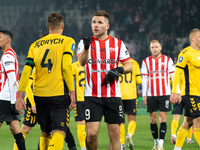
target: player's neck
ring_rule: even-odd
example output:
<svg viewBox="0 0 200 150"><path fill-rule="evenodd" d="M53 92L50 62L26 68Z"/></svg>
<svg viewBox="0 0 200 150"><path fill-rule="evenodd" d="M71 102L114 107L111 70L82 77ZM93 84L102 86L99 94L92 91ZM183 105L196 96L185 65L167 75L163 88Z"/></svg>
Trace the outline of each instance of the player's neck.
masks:
<svg viewBox="0 0 200 150"><path fill-rule="evenodd" d="M62 35L62 30L49 30L49 34L58 34Z"/></svg>
<svg viewBox="0 0 200 150"><path fill-rule="evenodd" d="M8 44L3 47L1 47L2 52L4 53L7 49L11 49L12 48L10 44Z"/></svg>
<svg viewBox="0 0 200 150"><path fill-rule="evenodd" d="M200 47L198 47L194 44L189 45L195 50L200 50Z"/></svg>
<svg viewBox="0 0 200 150"><path fill-rule="evenodd" d="M156 59L160 57L161 55L161 53L157 55L152 55L154 59L155 58Z"/></svg>
<svg viewBox="0 0 200 150"><path fill-rule="evenodd" d="M104 34L99 36L94 36L95 38L101 40L101 41L105 40L108 36L108 34Z"/></svg>

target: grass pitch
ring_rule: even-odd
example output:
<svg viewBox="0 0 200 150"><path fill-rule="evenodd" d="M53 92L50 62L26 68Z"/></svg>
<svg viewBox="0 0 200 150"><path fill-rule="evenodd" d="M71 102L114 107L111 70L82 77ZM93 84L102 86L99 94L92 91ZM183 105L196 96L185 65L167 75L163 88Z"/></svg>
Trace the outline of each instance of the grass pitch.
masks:
<svg viewBox="0 0 200 150"><path fill-rule="evenodd" d="M133 137L134 146L134 150L151 150L153 146L154 142L153 143L153 138L150 131L150 118L148 114L144 114L146 115L137 115L136 118L136 125L137 123L135 134ZM0 129L0 150L12 150L13 148L14 138L11 133L9 129L9 126L7 126L5 121ZM26 145L26 149L29 150L35 150L37 149L37 145L40 137L40 128L38 124L36 126L32 128L32 129L25 139ZM108 150L109 139L108 136L107 127L106 123L102 120L98 137L98 150ZM167 119L167 133L165 138L164 147L165 150L173 150L174 146L170 141L171 139L170 131L171 129L171 121L173 116L170 114L168 114ZM78 141L76 128L77 128L73 115L71 115L69 126L75 140L77 148L79 150L81 149ZM187 150L194 150L199 149L199 147L193 136L193 140L196 142L193 144L188 144L185 142L182 149ZM65 142L63 150L69 150ZM180 125L182 122L182 118L179 123ZM128 124L126 121L126 129ZM159 127L159 122L158 124L158 129Z"/></svg>

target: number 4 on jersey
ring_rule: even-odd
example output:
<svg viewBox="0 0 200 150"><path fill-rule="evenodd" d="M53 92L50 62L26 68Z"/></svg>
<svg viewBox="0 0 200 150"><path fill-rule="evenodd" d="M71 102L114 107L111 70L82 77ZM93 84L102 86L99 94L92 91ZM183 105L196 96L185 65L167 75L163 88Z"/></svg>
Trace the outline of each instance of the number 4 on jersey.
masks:
<svg viewBox="0 0 200 150"><path fill-rule="evenodd" d="M48 73L52 72L51 71L51 68L53 64L51 63L51 59L48 59L48 63L44 63L48 54L50 49L46 49L44 56L43 56L41 64L42 68L47 67L48 69Z"/></svg>

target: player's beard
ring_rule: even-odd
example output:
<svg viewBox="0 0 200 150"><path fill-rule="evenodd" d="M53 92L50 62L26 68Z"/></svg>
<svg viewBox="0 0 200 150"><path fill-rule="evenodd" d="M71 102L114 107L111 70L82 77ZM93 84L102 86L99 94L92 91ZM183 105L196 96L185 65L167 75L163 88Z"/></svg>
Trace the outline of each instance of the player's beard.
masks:
<svg viewBox="0 0 200 150"><path fill-rule="evenodd" d="M160 53L153 54L154 59L155 58L159 58L157 57L162 53L158 52Z"/></svg>

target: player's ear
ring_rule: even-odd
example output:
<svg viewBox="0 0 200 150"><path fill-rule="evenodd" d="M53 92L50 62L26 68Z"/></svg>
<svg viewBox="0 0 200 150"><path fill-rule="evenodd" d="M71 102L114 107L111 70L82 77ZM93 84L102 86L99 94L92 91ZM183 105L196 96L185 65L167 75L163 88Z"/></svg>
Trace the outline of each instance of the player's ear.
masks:
<svg viewBox="0 0 200 150"><path fill-rule="evenodd" d="M46 27L49 31L49 25L47 23Z"/></svg>
<svg viewBox="0 0 200 150"><path fill-rule="evenodd" d="M110 26L108 23L106 29L108 30Z"/></svg>
<svg viewBox="0 0 200 150"><path fill-rule="evenodd" d="M64 29L64 23L62 23L61 26L62 29Z"/></svg>

